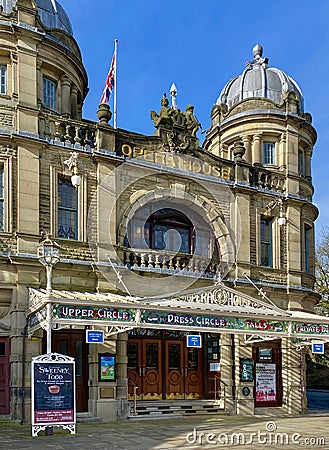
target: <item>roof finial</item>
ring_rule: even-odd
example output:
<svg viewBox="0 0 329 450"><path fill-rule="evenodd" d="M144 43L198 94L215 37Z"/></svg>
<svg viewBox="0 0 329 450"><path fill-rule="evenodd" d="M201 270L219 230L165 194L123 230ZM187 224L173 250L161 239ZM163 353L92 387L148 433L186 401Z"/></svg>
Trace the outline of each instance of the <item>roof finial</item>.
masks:
<svg viewBox="0 0 329 450"><path fill-rule="evenodd" d="M177 89L174 83L172 83L170 90L170 94L172 102L172 108L177 111L178 107L176 103Z"/></svg>
<svg viewBox="0 0 329 450"><path fill-rule="evenodd" d="M253 54L255 59L257 60L261 58L263 54L263 47L261 45L257 44L253 47Z"/></svg>
<svg viewBox="0 0 329 450"><path fill-rule="evenodd" d="M264 58L262 57L263 53L263 48L261 45L257 44L252 48L254 58L253 61L247 61L246 63L246 67L247 69L260 68L258 67L262 66L267 69L268 62L268 58Z"/></svg>

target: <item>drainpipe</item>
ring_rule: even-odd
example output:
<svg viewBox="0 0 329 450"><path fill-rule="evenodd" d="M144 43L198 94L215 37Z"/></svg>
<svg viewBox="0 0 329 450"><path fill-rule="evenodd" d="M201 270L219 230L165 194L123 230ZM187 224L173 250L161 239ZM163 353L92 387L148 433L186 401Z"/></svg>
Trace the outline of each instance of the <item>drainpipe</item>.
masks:
<svg viewBox="0 0 329 450"><path fill-rule="evenodd" d="M25 352L26 354L25 347L25 340L27 332L27 324L26 324L23 330L22 337L22 389L22 415L20 424L23 425L25 422Z"/></svg>

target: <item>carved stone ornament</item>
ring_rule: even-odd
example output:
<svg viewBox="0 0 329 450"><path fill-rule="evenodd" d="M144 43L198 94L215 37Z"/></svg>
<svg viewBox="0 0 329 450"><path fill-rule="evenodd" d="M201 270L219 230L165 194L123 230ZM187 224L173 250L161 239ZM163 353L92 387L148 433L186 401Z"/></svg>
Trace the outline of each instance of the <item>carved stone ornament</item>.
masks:
<svg viewBox="0 0 329 450"><path fill-rule="evenodd" d="M164 92L161 102L162 106L159 113L151 111L150 115L156 129L156 133L155 134L161 137L163 141L162 149L166 151L193 154L199 146L199 141L196 135L197 132L201 126L194 114L194 105L187 105L185 112L182 112L178 107L169 106L169 100Z"/></svg>

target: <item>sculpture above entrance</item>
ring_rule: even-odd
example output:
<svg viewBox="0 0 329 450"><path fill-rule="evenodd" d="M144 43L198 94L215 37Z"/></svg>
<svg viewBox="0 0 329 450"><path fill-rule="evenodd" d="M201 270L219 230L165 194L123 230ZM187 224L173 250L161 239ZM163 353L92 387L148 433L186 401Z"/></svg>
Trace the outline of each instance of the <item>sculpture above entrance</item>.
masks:
<svg viewBox="0 0 329 450"><path fill-rule="evenodd" d="M161 102L162 106L159 113L151 111L150 115L156 129L155 134L163 139L163 146L164 150L176 153L180 153L193 154L199 148L199 141L196 135L197 132L201 126L194 114L194 105L187 105L185 112L181 112L177 105L169 106L169 100L164 92Z"/></svg>

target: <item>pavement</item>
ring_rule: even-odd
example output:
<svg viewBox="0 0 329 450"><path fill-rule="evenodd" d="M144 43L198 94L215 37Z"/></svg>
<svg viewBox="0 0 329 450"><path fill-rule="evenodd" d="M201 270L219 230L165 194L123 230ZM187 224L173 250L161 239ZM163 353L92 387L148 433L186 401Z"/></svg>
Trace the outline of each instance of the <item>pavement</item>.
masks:
<svg viewBox="0 0 329 450"><path fill-rule="evenodd" d="M182 449L186 450L197 449L242 449L247 450L274 449L305 449L309 448L329 450L329 412L312 411L303 415L293 416L205 416L174 418L158 420L130 420L107 423L77 423L76 435L71 435L69 431L54 427L54 434L46 437L44 432L40 432L38 437L31 437L31 426L7 423L0 423L0 450L7 450L70 449L94 450L98 449L107 450L163 450Z"/></svg>

